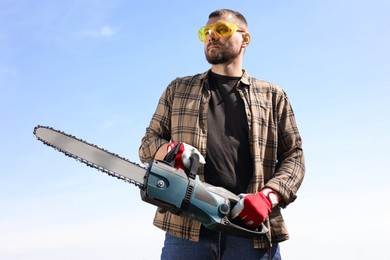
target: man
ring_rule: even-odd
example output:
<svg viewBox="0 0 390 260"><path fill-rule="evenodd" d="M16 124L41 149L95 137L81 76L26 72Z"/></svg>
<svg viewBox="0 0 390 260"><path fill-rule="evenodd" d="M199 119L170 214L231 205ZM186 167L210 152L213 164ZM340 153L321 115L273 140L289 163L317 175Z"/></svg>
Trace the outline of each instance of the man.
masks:
<svg viewBox="0 0 390 260"><path fill-rule="evenodd" d="M175 167L188 168L188 160L182 155L191 152L200 153L205 161L198 169L200 179L215 186L220 186L240 195L241 200L232 210L231 217L240 220L251 228L256 228L263 222L269 229L269 235L250 238L244 238L205 229L199 222L167 212L156 212L154 224L167 232L161 257L163 259L280 259L279 243L289 238L280 210L296 199L296 194L304 176L304 162L301 140L290 103L285 93L276 85L250 77L242 67L244 53L250 42L250 37L246 20L239 12L223 9L210 13L207 25L198 30L199 38L203 41L206 59L211 65L211 69L205 73L173 80L162 95L142 142L139 152L141 161L148 162L153 159L163 159L169 150L180 144L179 154L176 158Z"/></svg>

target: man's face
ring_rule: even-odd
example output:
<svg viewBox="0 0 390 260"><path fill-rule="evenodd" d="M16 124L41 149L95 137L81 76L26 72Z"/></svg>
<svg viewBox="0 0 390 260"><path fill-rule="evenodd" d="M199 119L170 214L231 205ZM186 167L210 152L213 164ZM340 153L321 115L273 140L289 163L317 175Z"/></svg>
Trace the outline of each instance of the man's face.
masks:
<svg viewBox="0 0 390 260"><path fill-rule="evenodd" d="M231 36L226 38L217 38L212 31L208 39L204 43L205 50L205 54L206 58L209 63L214 65L219 64L230 63L239 56L242 50L243 35L240 31L235 33ZM237 24L241 28L242 24L230 14L219 17L214 17L209 19L207 24L213 24L219 22L231 22Z"/></svg>

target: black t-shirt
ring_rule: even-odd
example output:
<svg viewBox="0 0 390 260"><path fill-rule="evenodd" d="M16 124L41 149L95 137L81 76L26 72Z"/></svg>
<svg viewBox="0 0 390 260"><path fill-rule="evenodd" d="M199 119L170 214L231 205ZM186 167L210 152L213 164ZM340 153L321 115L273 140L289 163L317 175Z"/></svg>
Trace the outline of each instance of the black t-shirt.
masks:
<svg viewBox="0 0 390 260"><path fill-rule="evenodd" d="M244 103L236 87L240 79L239 77L233 77L223 76L210 72L209 75L209 86L211 93L211 98L209 102L209 109L207 117L207 127L208 131L207 140L207 152L205 168L205 181L215 186L220 186L225 188L236 194L245 193L253 174L253 168L250 151L248 127L246 116Z"/></svg>

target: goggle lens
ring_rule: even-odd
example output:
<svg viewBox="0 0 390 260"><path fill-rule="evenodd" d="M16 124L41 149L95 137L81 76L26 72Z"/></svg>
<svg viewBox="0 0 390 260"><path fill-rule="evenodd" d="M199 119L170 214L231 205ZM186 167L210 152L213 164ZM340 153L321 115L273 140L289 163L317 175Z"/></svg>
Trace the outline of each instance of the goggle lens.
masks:
<svg viewBox="0 0 390 260"><path fill-rule="evenodd" d="M228 22L218 22L220 23L211 24L201 27L198 32L199 39L203 42L205 42L209 36L212 31L216 38L224 38L232 36L238 29L238 25Z"/></svg>

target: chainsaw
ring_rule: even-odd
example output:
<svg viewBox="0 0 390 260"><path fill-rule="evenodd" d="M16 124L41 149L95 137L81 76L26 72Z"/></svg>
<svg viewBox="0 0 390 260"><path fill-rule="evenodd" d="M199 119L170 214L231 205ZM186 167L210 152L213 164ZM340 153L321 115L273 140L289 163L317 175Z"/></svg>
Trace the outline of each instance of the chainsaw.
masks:
<svg viewBox="0 0 390 260"><path fill-rule="evenodd" d="M64 154L100 171L134 185L140 188L141 199L146 202L157 206L160 211L169 211L177 215L184 216L202 223L204 227L216 231L243 237L254 237L266 234L268 230L264 223L256 229L250 229L238 220L232 220L230 214L233 207L239 201L239 197L231 192L221 187L217 187L201 181L197 173L199 162L199 156L194 152L191 157L191 166L189 170L173 168L172 161L175 156L176 149L172 149L163 160L153 160L145 167L130 161L118 155L58 130L45 126L38 125L34 129L34 135L40 141Z"/></svg>

